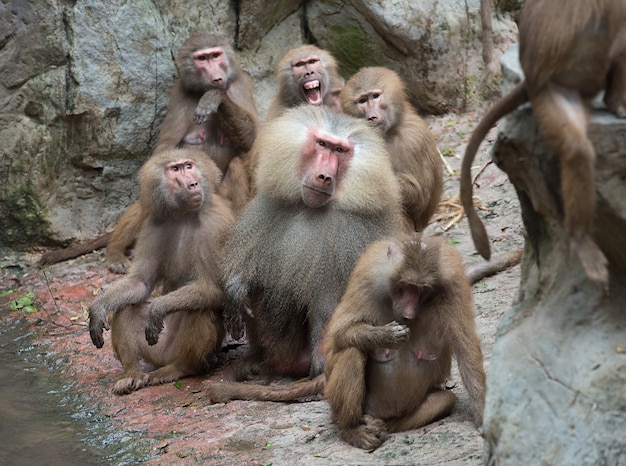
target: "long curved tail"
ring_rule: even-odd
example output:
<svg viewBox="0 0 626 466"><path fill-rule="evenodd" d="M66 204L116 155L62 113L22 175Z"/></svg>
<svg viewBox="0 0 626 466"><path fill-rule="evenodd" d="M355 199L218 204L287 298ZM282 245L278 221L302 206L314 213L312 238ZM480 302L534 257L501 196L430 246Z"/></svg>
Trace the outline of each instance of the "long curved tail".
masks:
<svg viewBox="0 0 626 466"><path fill-rule="evenodd" d="M306 378L281 386L273 386L256 384L252 384L241 382L219 382L205 381L203 385L210 400L215 403L226 402L232 400L265 401L273 401L277 402L286 401L291 401L308 396L318 395L323 393L325 383L323 373L312 379Z"/></svg>
<svg viewBox="0 0 626 466"><path fill-rule="evenodd" d="M466 149L461 169L460 186L460 200L467 216L473 241L477 250L483 258L490 260L490 246L488 236L484 226L473 207L473 189L471 175L471 168L480 144L490 129L498 120L529 100L524 86L524 82L520 82L514 89L494 104L487 112L473 132Z"/></svg>

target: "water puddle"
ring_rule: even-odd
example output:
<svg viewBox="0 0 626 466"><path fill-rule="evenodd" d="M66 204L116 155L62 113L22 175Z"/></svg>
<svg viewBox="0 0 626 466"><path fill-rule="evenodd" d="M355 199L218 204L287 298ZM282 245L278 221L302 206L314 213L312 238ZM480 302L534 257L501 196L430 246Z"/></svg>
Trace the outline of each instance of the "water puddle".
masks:
<svg viewBox="0 0 626 466"><path fill-rule="evenodd" d="M45 346L32 346L26 329L23 325L0 321L0 465L29 466L37 464L90 465L133 465L148 459L150 448L147 443L125 432L116 432L108 425L104 417L94 412L88 403L73 391L67 381L63 381L56 375Z"/></svg>

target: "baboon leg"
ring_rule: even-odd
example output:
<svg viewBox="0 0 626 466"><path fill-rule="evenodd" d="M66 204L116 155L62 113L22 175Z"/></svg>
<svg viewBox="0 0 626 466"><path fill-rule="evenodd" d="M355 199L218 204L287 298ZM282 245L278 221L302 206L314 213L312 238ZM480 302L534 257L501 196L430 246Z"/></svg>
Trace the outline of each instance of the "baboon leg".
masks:
<svg viewBox="0 0 626 466"><path fill-rule="evenodd" d="M439 389L428 394L417 410L413 413L404 417L387 421L387 425L389 432L400 432L418 428L428 424L449 415L456 403L456 397L453 392Z"/></svg>

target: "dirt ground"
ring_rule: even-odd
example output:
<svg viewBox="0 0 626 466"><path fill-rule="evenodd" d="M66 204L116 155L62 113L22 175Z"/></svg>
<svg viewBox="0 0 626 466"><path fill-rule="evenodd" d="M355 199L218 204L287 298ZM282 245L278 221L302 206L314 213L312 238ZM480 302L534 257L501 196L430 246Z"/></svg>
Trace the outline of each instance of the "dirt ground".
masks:
<svg viewBox="0 0 626 466"><path fill-rule="evenodd" d="M211 405L202 392L201 383L207 377L221 378L228 375L230 362L246 348L235 342L227 342L211 375L183 379L179 383L147 388L123 397L113 395L110 389L121 373L121 366L113 355L107 332L104 349L98 350L91 344L87 327L87 308L98 288L116 279L106 268L101 251L40 270L34 266L40 255L2 251L0 258L0 292L14 290L11 294L0 297L2 321L27 320L36 332L38 344L47 344L62 378L76 382L68 385L82 394L115 430L126 433L137 441L147 443L152 456L146 462L150 464L291 465L304 464L311 465L364 464L481 465L483 440L471 421L467 408L467 395L455 368L450 381L459 400L451 416L415 431L394 434L376 451L366 452L350 446L339 439L330 418L328 406L323 400L291 404L244 402ZM458 194L458 172L462 155L471 132L483 110L472 114L427 118L431 129L439 137L439 146L453 173L446 173L445 199L438 218L426 231L433 234L441 234L463 254L468 264L483 261L474 251L466 220L454 221L459 209L454 201ZM483 213L495 254L523 247L523 231L517 198L508 178L493 164L487 164L477 180L480 187L474 191L484 207ZM519 280L519 265L508 271L481 281L473 287L478 322L487 371L499 319L515 298ZM33 291L36 312L9 311L10 300ZM496 133L492 130L474 165L480 168L489 161L489 150Z"/></svg>

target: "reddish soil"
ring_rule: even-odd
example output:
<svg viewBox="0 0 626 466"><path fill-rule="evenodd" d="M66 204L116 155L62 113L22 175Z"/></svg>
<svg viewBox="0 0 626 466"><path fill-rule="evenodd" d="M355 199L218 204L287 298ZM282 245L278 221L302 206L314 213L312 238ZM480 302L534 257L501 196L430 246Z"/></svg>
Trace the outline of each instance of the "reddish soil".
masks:
<svg viewBox="0 0 626 466"><path fill-rule="evenodd" d="M62 377L80 382L70 385L91 401L94 410L106 417L113 428L150 443L151 464L390 464L482 465L482 437L472 424L467 408L467 397L457 372L453 372L450 383L459 400L452 416L418 430L392 435L377 451L365 452L350 446L340 440L330 419L328 405L322 400L292 404L244 402L211 405L203 394L201 382L208 377L228 377L230 362L246 348L230 342L219 357L214 371L210 375L182 379L178 388L174 383L146 388L122 398L111 393L111 387L121 374L121 366L113 355L107 331L104 348L98 350L91 343L87 327L87 308L99 287L115 280L117 276L107 271L101 251L40 270L34 266L40 255L8 252L0 259L0 291L15 290L12 294L0 298L3 321L25 319L36 332L38 342L49 345L50 354L56 355L57 367ZM517 201L512 187L504 174L491 163L480 175L475 193L487 210L483 211L495 253L513 250L523 245L523 234ZM500 315L511 305L519 280L519 266L479 282L474 288L478 327L482 338L487 369ZM467 139L476 123L475 114L429 118L430 127L439 136L439 146L455 174L446 174L446 198L454 198L458 192L458 170ZM465 220L456 223L447 231L442 231L457 211L442 209L443 215L426 231L443 235L462 252L469 264L481 261L474 251ZM30 291L34 292L36 312L9 311L9 301ZM488 158L489 142L482 147L475 166L481 166Z"/></svg>

